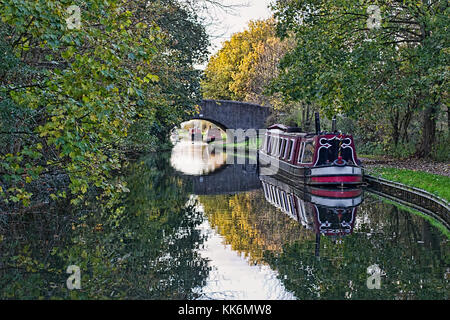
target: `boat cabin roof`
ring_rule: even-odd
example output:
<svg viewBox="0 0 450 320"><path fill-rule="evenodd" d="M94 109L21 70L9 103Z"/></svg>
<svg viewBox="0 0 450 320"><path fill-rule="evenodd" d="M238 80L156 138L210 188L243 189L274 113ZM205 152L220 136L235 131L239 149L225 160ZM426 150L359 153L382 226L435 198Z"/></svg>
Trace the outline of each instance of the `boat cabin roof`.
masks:
<svg viewBox="0 0 450 320"><path fill-rule="evenodd" d="M302 129L298 127L289 127L285 125L281 124L275 124L267 128L268 132L273 133L282 134L286 134L295 136L299 136L314 135L310 133L302 132Z"/></svg>
<svg viewBox="0 0 450 320"><path fill-rule="evenodd" d="M302 132L301 128L297 127L291 127L281 124L275 124L273 125L268 127L268 130L272 130L276 129L280 130L284 132L296 132L300 133Z"/></svg>
<svg viewBox="0 0 450 320"><path fill-rule="evenodd" d="M311 133L302 132L301 128L297 127L289 127L285 125L281 124L276 124L269 126L267 129L267 133L271 133L287 135L299 137L298 136L304 137L307 136L312 137L310 136L325 135L338 135L349 136L346 134L344 134L340 132L321 132L317 134L318 133L310 132Z"/></svg>

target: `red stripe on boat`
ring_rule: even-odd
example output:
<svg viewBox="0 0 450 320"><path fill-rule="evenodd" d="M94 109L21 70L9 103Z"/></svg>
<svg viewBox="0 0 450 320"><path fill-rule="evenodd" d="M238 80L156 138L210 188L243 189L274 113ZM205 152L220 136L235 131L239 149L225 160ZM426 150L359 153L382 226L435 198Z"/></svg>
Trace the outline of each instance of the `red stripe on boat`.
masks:
<svg viewBox="0 0 450 320"><path fill-rule="evenodd" d="M361 195L362 191L358 189L359 190L340 191L326 190L318 189L315 189L311 190L311 193L315 195L327 197L334 197L338 198L345 197L355 197Z"/></svg>
<svg viewBox="0 0 450 320"><path fill-rule="evenodd" d="M360 176L321 176L319 177L311 177L311 181L314 182L327 183L356 182L362 182L362 177Z"/></svg>

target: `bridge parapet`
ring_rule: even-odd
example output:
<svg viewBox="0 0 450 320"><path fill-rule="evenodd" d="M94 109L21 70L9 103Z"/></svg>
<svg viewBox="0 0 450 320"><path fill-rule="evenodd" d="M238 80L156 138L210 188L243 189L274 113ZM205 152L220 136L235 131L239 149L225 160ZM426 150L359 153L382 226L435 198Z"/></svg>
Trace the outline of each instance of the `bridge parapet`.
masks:
<svg viewBox="0 0 450 320"><path fill-rule="evenodd" d="M194 119L200 119L207 120L225 129L241 129L245 130L252 129L262 129L266 127L266 120L271 113L270 108L261 106L256 104L235 101L219 100L203 100L200 106L200 111L198 115L194 116Z"/></svg>

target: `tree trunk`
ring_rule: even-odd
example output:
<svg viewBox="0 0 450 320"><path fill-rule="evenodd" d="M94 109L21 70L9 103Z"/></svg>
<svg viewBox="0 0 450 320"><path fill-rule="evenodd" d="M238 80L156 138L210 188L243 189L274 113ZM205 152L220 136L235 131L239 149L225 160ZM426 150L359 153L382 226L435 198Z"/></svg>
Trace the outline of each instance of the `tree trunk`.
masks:
<svg viewBox="0 0 450 320"><path fill-rule="evenodd" d="M448 105L447 107L447 119L448 123L447 128L448 135L450 138L450 108Z"/></svg>
<svg viewBox="0 0 450 320"><path fill-rule="evenodd" d="M435 141L436 129L436 124L437 106L431 106L424 110L424 118L422 128L422 137L421 141L416 150L416 156L423 158L429 157L431 153L433 145Z"/></svg>
<svg viewBox="0 0 450 320"><path fill-rule="evenodd" d="M402 133L402 143L409 142L408 128L412 118L412 114L413 114L410 108L409 107L403 118L402 123L401 131Z"/></svg>
<svg viewBox="0 0 450 320"><path fill-rule="evenodd" d="M392 133L392 137L395 147L397 147L399 140L400 133L399 122L399 112L398 108L395 108L395 111L393 117L391 118L391 122L393 131Z"/></svg>

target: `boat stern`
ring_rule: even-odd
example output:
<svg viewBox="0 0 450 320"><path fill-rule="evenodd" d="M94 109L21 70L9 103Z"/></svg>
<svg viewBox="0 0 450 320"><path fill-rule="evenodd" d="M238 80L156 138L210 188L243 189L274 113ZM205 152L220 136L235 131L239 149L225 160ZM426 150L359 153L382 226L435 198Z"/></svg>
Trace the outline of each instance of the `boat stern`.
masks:
<svg viewBox="0 0 450 320"><path fill-rule="evenodd" d="M307 179L309 184L314 185L359 185L363 183L363 171L361 167L357 166L350 166L328 166L314 167L310 169L310 174Z"/></svg>

